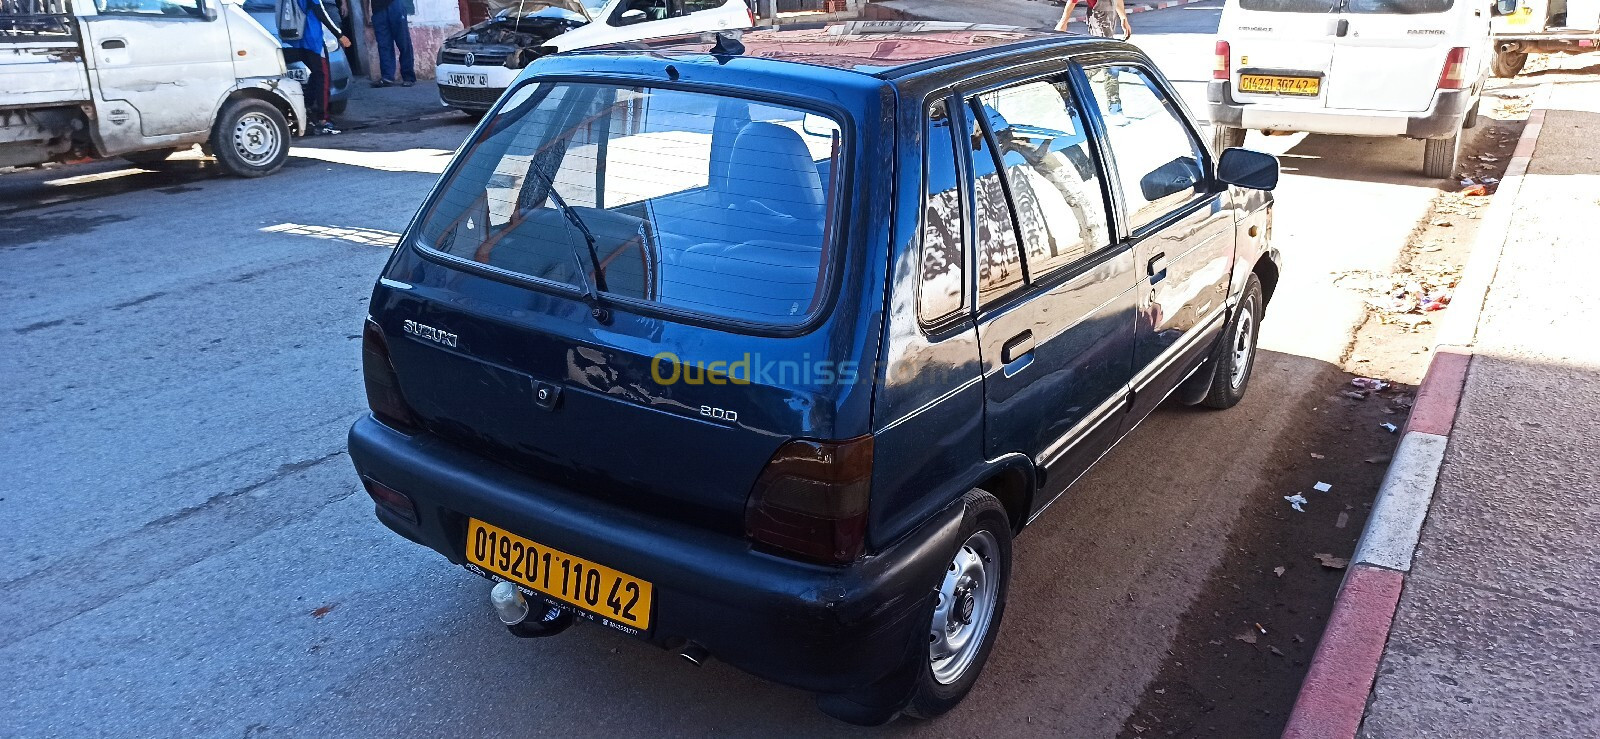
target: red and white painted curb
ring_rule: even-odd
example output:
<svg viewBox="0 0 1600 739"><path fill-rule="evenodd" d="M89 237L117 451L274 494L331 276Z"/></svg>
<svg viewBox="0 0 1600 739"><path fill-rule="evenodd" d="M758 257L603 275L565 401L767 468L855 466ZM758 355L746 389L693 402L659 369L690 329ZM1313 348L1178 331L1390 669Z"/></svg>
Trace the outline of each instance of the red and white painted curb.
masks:
<svg viewBox="0 0 1600 739"><path fill-rule="evenodd" d="M1434 491L1471 362L1479 316L1506 240L1515 203L1542 128L1549 85L1542 85L1533 96L1533 107L1500 186L1485 216L1462 279L1458 284L1429 369L1421 382L1416 401L1334 605L1283 735L1287 739L1352 739L1360 727L1392 623Z"/></svg>

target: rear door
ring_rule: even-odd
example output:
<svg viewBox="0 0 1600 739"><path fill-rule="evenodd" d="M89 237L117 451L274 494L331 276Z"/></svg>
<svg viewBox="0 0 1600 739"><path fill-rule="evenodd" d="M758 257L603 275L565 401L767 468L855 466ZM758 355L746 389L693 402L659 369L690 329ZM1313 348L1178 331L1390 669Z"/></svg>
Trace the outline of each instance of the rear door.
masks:
<svg viewBox="0 0 1600 739"><path fill-rule="evenodd" d="M1235 0L1226 6L1217 38L1229 44L1231 85L1235 99L1242 103L1271 103L1274 107L1296 109L1320 109L1326 105L1326 86L1333 64L1335 35L1338 25L1337 8L1341 0Z"/></svg>
<svg viewBox="0 0 1600 739"><path fill-rule="evenodd" d="M1430 107L1451 47L1469 47L1475 55L1472 64L1480 63L1488 43L1488 2L1475 11L1464 5L1472 0L1343 0L1340 17L1342 34L1335 34L1332 79L1326 96L1329 108L1408 112L1425 111Z"/></svg>
<svg viewBox="0 0 1600 739"><path fill-rule="evenodd" d="M219 0L99 0L98 14L82 17L86 50L93 60L93 75L102 100L125 101L138 111L141 134L150 137L198 132L208 130L218 103L234 84L233 52L226 22L214 14L208 19L203 3Z"/></svg>
<svg viewBox="0 0 1600 739"><path fill-rule="evenodd" d="M1066 72L968 94L965 113L977 240L978 333L984 380L986 452L991 459L1014 451L1026 454L1046 469L1046 491L1035 503L1046 504L1114 442L1126 406L1134 335L1135 278L1130 250L1111 239L1100 163L1088 140L1088 128Z"/></svg>

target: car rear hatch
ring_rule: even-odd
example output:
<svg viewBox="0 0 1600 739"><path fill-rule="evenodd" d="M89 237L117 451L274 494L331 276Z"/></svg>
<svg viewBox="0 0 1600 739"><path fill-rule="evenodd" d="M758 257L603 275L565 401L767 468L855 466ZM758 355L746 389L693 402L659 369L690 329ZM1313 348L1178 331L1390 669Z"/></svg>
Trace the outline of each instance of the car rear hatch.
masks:
<svg viewBox="0 0 1600 739"><path fill-rule="evenodd" d="M1229 6L1218 39L1228 43L1230 78L1234 98L1241 103L1270 104L1274 107L1290 109L1320 109L1325 106L1329 74L1333 67L1334 41L1338 20L1336 9L1341 0L1240 0L1238 6Z"/></svg>
<svg viewBox="0 0 1600 739"><path fill-rule="evenodd" d="M1333 79L1326 96L1329 108L1409 112L1426 111L1431 105L1450 49L1458 44L1459 32L1455 27L1463 20L1449 11L1457 0L1345 0L1340 18L1344 24L1344 34L1334 38Z"/></svg>
<svg viewBox="0 0 1600 739"><path fill-rule="evenodd" d="M794 107L632 84L562 82L525 85L509 93L502 108L460 154L410 233L416 249L402 247L375 294L372 314L391 359L400 392L420 427L496 461L623 506L729 532L740 530L751 487L781 444L794 437L830 438L861 432L839 419L856 375L849 348L825 311L840 263L834 225L844 176L842 127L834 118Z"/></svg>

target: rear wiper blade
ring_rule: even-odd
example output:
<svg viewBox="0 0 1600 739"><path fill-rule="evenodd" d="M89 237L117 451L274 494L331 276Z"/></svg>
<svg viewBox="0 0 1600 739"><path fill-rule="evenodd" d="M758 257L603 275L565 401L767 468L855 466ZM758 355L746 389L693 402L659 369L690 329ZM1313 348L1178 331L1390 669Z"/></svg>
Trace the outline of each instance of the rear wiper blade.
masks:
<svg viewBox="0 0 1600 739"><path fill-rule="evenodd" d="M588 258L596 279L592 285L584 273L581 257L575 250L573 256L579 263L579 277L586 295L592 303L599 303L600 293L608 291L603 267L599 258L596 238L579 215L565 201L560 195L552 178L539 169L537 162L530 162L529 171L534 173L546 184L549 197L563 215L580 231L586 243Z"/></svg>

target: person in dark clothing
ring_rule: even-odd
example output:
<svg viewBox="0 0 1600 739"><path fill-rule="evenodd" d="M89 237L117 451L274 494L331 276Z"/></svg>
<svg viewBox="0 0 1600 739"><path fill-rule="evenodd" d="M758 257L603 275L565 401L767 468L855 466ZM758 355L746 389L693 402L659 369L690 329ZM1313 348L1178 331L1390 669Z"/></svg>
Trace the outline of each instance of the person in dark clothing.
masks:
<svg viewBox="0 0 1600 739"><path fill-rule="evenodd" d="M329 71L324 51L324 29L336 36L342 47L349 48L350 40L340 30L321 0L279 0L283 2L299 2L305 11L306 26L299 39L283 42L283 53L286 63L301 62L308 67L310 74L304 93L308 120L307 135L339 134L328 119Z"/></svg>
<svg viewBox="0 0 1600 739"><path fill-rule="evenodd" d="M412 42L408 26L409 0L370 0L372 26L376 37L380 79L373 83L373 87L385 87L398 83L407 87L414 85L416 80ZM398 49L398 80L395 54Z"/></svg>

